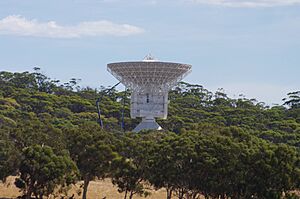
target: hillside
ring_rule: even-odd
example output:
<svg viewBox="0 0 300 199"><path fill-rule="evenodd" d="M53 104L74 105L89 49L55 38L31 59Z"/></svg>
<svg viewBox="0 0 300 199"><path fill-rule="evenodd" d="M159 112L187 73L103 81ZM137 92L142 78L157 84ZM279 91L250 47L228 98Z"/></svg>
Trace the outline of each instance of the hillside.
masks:
<svg viewBox="0 0 300 199"><path fill-rule="evenodd" d="M56 158L64 157L68 169L73 168L70 172L73 180L67 181L68 176L61 176L60 180L53 179L51 186L45 183L39 187L32 187L32 194L42 192L48 196L56 185L72 184L81 179L87 183L96 177L101 178L110 177L121 193L131 195L147 195L142 182L146 182L157 188L164 188L176 194L178 198L197 196L203 194L210 198L217 197L246 198L252 196L259 198L275 198L283 192L299 188L300 178L299 152L300 142L300 91L291 91L281 105L270 107L253 99L240 98L236 99L229 98L221 89L213 93L199 85L193 85L182 82L169 93L169 115L167 120L157 120L164 129L164 132L143 132L139 134L129 133L140 121L129 116L130 91L118 91L114 89L107 92L108 88L95 89L79 87L77 78L65 83L53 80L41 73L39 67L33 72L13 73L4 71L0 73L0 164L0 178L4 180L9 175L21 174L19 187L27 194L29 190L23 184L29 183L33 173L28 172L24 167L33 164L25 161L32 157L30 150ZM100 128L97 120L98 116L95 103L99 96L104 129ZM124 111L124 131L121 127L123 109ZM21 173L27 173L25 178ZM50 147L46 151L44 146Z"/></svg>

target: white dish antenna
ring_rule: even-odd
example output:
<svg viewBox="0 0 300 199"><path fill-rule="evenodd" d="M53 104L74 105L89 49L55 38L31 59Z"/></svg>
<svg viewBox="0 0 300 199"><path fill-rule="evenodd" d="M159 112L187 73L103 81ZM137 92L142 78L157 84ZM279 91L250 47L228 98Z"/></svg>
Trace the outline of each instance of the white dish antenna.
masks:
<svg viewBox="0 0 300 199"><path fill-rule="evenodd" d="M161 130L162 128L156 123L155 118L161 118L166 119L168 112L168 92L191 71L192 66L188 64L175 63L169 62L162 62L157 60L151 55L147 55L143 61L123 62L111 63L107 65L107 70L123 84L132 91L131 98L131 118L142 117L142 122L132 131L137 132L144 129L152 129Z"/></svg>

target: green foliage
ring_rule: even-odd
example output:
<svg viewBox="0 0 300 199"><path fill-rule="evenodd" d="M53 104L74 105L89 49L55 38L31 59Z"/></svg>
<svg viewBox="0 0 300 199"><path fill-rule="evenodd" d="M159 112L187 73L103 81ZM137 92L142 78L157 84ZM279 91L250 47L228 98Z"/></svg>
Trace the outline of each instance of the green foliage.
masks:
<svg viewBox="0 0 300 199"><path fill-rule="evenodd" d="M78 172L75 164L69 157L65 156L58 156L54 154L52 149L47 146L34 145L23 149L22 153L22 157L19 170L20 174L20 177L16 179L15 185L22 190L26 198L30 198L32 194L37 198L41 199L46 196L54 192L55 188L59 186L67 186L75 182Z"/></svg>
<svg viewBox="0 0 300 199"><path fill-rule="evenodd" d="M299 160L299 155L295 149L282 144L275 145L248 134L237 128L223 128L206 131L192 131L176 135L166 136L154 143L155 148L150 158L147 167L148 169L147 180L157 188L166 188L168 193L174 192L181 199L186 197L197 198L199 194L203 194L208 198L260 198L280 198L283 193L298 187L300 170L298 166Z"/></svg>
<svg viewBox="0 0 300 199"><path fill-rule="evenodd" d="M5 180L7 176L16 174L18 168L19 162L19 155L20 157L19 151L15 148L14 144L9 138L9 136L7 130L3 128L0 128L0 181L5 181Z"/></svg>
<svg viewBox="0 0 300 199"><path fill-rule="evenodd" d="M300 108L300 91L296 91L294 92L288 93L287 96L288 94L288 99L284 98L286 99L282 99L286 102L283 104L288 105L293 108Z"/></svg>
<svg viewBox="0 0 300 199"><path fill-rule="evenodd" d="M114 89L109 92L102 86L100 90L88 88L81 88L78 84L79 79L73 78L67 83L61 83L46 76L36 67L33 73L27 72L18 73L0 72L0 179L4 180L9 175L17 174L18 170L21 174L15 184L27 193L34 193L38 199L43 195L49 195L57 187L72 183L76 170L70 158L74 161L84 182L83 198L85 198L90 180L111 177L114 184L129 198L139 195L147 196L149 187L167 189L167 199L175 195L179 198L196 198L203 194L206 198L237 198L241 199L254 198L260 199L269 198L282 198L285 192L285 198L296 198L289 191L299 189L300 119L299 92L290 92L282 105L270 107L261 102L241 96L236 99L229 98L222 88L213 93L198 85L181 82L169 94L170 102L168 120L157 120L166 131L160 132L142 132L138 134L128 133L137 125L139 119L130 119L130 91L120 92ZM101 115L105 129L101 129L97 123L95 100L101 96ZM121 133L121 110L125 101L124 111L125 133ZM20 164L20 152L23 152ZM33 187L32 180L36 182Z"/></svg>
<svg viewBox="0 0 300 199"><path fill-rule="evenodd" d="M20 123L15 127L11 129L10 130L9 135L14 141L15 142L15 146L20 150L21 150L25 147L29 147L29 146L37 144L38 145L46 145L52 147L55 152L58 153L64 153L65 145L62 132L60 129L55 127L51 124L35 119L33 119L29 121L24 121L24 123Z"/></svg>
<svg viewBox="0 0 300 199"><path fill-rule="evenodd" d="M90 181L96 178L101 179L107 177L110 171L110 165L112 161L116 156L116 152L113 152L113 147L111 143L110 135L100 130L99 126L97 124L85 123L76 128L70 129L66 129L66 138L67 148L69 151L71 157L76 164L79 170L81 177L84 182L83 199L85 199L87 194L87 189Z"/></svg>
<svg viewBox="0 0 300 199"><path fill-rule="evenodd" d="M146 140L144 136L140 136L139 134L132 134L130 133L123 136L119 136L119 143L117 146L120 157L117 157L112 163L112 180L113 184L118 185L118 192L125 192L125 197L131 199L134 195L147 196L150 194L146 189L145 184L147 179L146 174L148 166L147 165L148 157L150 156L150 152L152 148L152 140Z"/></svg>

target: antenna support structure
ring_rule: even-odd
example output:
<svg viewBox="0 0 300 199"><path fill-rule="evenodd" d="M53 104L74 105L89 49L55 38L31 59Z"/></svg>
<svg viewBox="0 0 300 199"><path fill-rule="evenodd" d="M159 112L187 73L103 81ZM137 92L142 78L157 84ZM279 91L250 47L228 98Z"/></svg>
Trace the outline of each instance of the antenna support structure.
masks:
<svg viewBox="0 0 300 199"><path fill-rule="evenodd" d="M168 62L164 62L157 60L151 55L147 55L142 61L134 61L110 63L107 66L107 70L117 79L128 88L131 90L131 102L130 110L131 118L142 118L141 123L132 131L137 132L143 130L161 130L162 128L155 120L155 118L159 118L166 119L168 114L168 92L180 81L191 72L192 65L187 64Z"/></svg>

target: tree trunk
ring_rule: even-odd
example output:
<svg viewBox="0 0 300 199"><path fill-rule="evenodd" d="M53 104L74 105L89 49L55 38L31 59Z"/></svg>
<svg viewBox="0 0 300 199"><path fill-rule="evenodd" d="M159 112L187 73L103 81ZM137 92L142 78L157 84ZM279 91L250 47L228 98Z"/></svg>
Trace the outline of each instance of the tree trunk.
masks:
<svg viewBox="0 0 300 199"><path fill-rule="evenodd" d="M192 195L192 199L199 199L199 193L193 193Z"/></svg>
<svg viewBox="0 0 300 199"><path fill-rule="evenodd" d="M39 199L39 197L37 193L35 192L32 194L34 195L36 199Z"/></svg>
<svg viewBox="0 0 300 199"><path fill-rule="evenodd" d="M166 188L167 196L167 198L165 199L171 199L172 197L172 189L170 188Z"/></svg>
<svg viewBox="0 0 300 199"><path fill-rule="evenodd" d="M127 194L128 192L126 188L124 199L127 199Z"/></svg>
<svg viewBox="0 0 300 199"><path fill-rule="evenodd" d="M131 190L129 199L132 199L134 194L133 190L132 192Z"/></svg>
<svg viewBox="0 0 300 199"><path fill-rule="evenodd" d="M186 195L186 199L191 199L190 194L188 193L184 194Z"/></svg>
<svg viewBox="0 0 300 199"><path fill-rule="evenodd" d="M178 199L183 199L184 197L184 190L182 188L180 191L179 189L178 195Z"/></svg>
<svg viewBox="0 0 300 199"><path fill-rule="evenodd" d="M32 192L33 189L31 185L30 184L25 197L27 199L31 199L31 197L33 190Z"/></svg>
<svg viewBox="0 0 300 199"><path fill-rule="evenodd" d="M87 176L84 180L83 192L82 199L86 199L87 197L88 186L90 181L88 177Z"/></svg>

